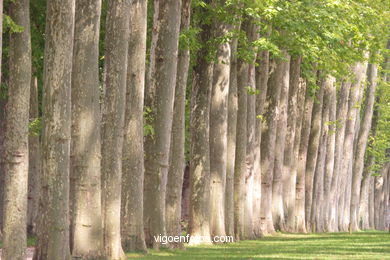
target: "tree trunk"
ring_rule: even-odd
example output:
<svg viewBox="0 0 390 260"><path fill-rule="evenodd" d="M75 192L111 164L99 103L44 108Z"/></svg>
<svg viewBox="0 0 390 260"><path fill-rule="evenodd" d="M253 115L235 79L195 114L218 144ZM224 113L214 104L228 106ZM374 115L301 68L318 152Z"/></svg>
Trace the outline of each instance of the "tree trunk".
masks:
<svg viewBox="0 0 390 260"><path fill-rule="evenodd" d="M173 118L172 126L170 156L170 166L168 176L166 202L166 221L167 235L173 236L177 236L181 234L181 227L180 223L181 219L181 212L183 179L186 162L185 161L185 120L186 92L189 64L190 59L189 46L180 43L180 47L178 56L177 75L175 94ZM180 32L185 33L189 28L190 24L191 4L191 0L183 0L182 4ZM182 247L181 243L174 246Z"/></svg>
<svg viewBox="0 0 390 260"><path fill-rule="evenodd" d="M262 193L261 200L261 229L263 234L273 233L275 231L272 218L272 184L275 158L275 154L277 129L277 124L279 116L279 109L278 111L281 91L283 84L283 79L285 71L286 62L280 59L278 59L271 64L273 70L269 77L267 96L265 107L261 141L261 179L262 185L261 189Z"/></svg>
<svg viewBox="0 0 390 260"><path fill-rule="evenodd" d="M166 186L168 174L169 162L169 153L171 136L174 100L176 81L178 50L178 44L180 27L181 11L181 1L170 0L168 1L157 1L153 4L158 5L158 13L157 28L159 28L158 37L155 50L155 58L151 85L148 86L149 97L147 105L151 110L151 119L148 123L152 126L153 134L147 136L145 143L145 158L144 219L146 242L155 248L159 248L161 244L152 237L166 233L165 220Z"/></svg>
<svg viewBox="0 0 390 260"><path fill-rule="evenodd" d="M71 122L71 80L74 32L75 0L54 0L47 3L47 15L46 20L44 70L43 121L42 150L42 171L40 201L40 215L38 237L37 245L34 256L34 260L59 259L70 259L69 234L69 177Z"/></svg>
<svg viewBox="0 0 390 260"><path fill-rule="evenodd" d="M370 64L368 68L368 88L367 90L363 117L362 122L363 123L360 128L357 141L354 162L353 167L351 204L350 213L350 221L352 230L355 231L359 229L359 220L358 216L360 195L360 190L364 165L364 157L367 145L369 133L370 132L373 113L375 100L375 94L377 82L377 74L378 70L376 64Z"/></svg>
<svg viewBox="0 0 390 260"><path fill-rule="evenodd" d="M285 141L287 133L287 116L289 92L290 72L290 56L286 53L284 57L285 61L284 60L282 64L283 67L281 82L276 84L281 84L281 90L280 99L278 107L277 135L275 147L275 159L273 176L272 187L272 211L274 226L276 230L285 231L285 217L283 201L283 169L284 161Z"/></svg>
<svg viewBox="0 0 390 260"><path fill-rule="evenodd" d="M10 16L13 21L24 28L22 33L10 33L9 80L7 109L5 143L5 168L4 191L3 242L3 251L2 258L6 260L20 260L25 259L27 236L26 232L27 214L28 169L29 165L28 134L30 93L31 79L31 51L29 7L29 0L23 0L10 4Z"/></svg>
<svg viewBox="0 0 390 260"><path fill-rule="evenodd" d="M244 60L240 58L237 63L237 79L238 101L237 121L236 138L236 154L235 158L234 181L234 222L235 228L234 232L236 242L243 238L244 232L244 215L245 205L244 196L245 188L246 162L247 132L247 91L248 79L248 65ZM247 30L247 24L243 24L243 30Z"/></svg>
<svg viewBox="0 0 390 260"><path fill-rule="evenodd" d="M299 146L297 166L296 191L295 200L294 219L294 231L301 233L306 233L305 210L305 182L307 154L308 150L311 125L312 121L313 99L311 95L310 87L306 86L305 102L303 114L300 142Z"/></svg>
<svg viewBox="0 0 390 260"><path fill-rule="evenodd" d="M99 42L100 22L101 0L96 0L76 1L73 66L72 75L72 122L71 145L71 167L70 171L71 191L71 235L70 240L72 256L82 258L100 257L103 253L103 241L101 195L101 171L100 167L101 157L100 122L101 117L100 110L99 73L98 61L99 57Z"/></svg>
<svg viewBox="0 0 390 260"><path fill-rule="evenodd" d="M327 144L326 151L325 174L324 179L324 206L322 215L325 219L324 226L324 231L327 232L331 231L329 210L331 206L334 202L330 200L331 194L330 195L331 189L332 180L334 177L334 170L335 148L336 134L337 128L336 119L337 101L336 92L336 88L334 85L331 90L329 100L330 104L329 111L329 122L328 127L329 127Z"/></svg>
<svg viewBox="0 0 390 260"><path fill-rule="evenodd" d="M143 117L144 95L145 71L146 39L147 7L147 0L137 0L131 2L130 11L130 35L127 60L128 65L127 71L126 101L124 131L124 138L122 168L123 173L122 180L121 229L122 244L125 251L134 251L136 250L146 252L146 247L144 234L143 213L143 203L144 161L143 144L144 134Z"/></svg>
<svg viewBox="0 0 390 260"><path fill-rule="evenodd" d="M284 160L282 177L283 175L283 203L284 207L283 210L285 217L286 215L284 226L285 230L289 231L293 230L294 221L293 212L294 214L295 196L296 173L294 165L296 165L295 154L295 141L298 135L296 131L298 127L298 121L303 120L298 113L298 106L303 107L304 101L302 97L304 97L304 93L300 91L302 87L300 80L300 75L301 57L299 56L291 59L290 66L290 77L289 88L288 107L288 111L286 115L287 119L287 133L285 141ZM300 98L301 103L297 103ZM301 93L301 97L297 95Z"/></svg>
<svg viewBox="0 0 390 260"><path fill-rule="evenodd" d="M307 231L316 231L312 229L311 214L313 192L313 183L316 166L318 155L318 150L320 142L322 121L322 112L323 100L325 84L325 80L321 80L320 87L316 94L316 99L313 106L312 115L312 120L310 133L309 144L307 154L306 168L305 179L305 209L306 227Z"/></svg>
<svg viewBox="0 0 390 260"><path fill-rule="evenodd" d="M190 210L189 229L190 239L189 244L194 245L203 243L207 244L211 243L210 232L210 158L209 135L209 118L213 68L213 63L208 60L208 49L206 45L212 34L211 25L204 22L201 27L200 39L202 46L198 54L196 64L193 69L193 79L192 86L191 107L190 160ZM200 13L206 14L207 10L201 7ZM206 1L208 5L212 1Z"/></svg>
<svg viewBox="0 0 390 260"><path fill-rule="evenodd" d="M339 200L339 215L338 213L339 221L339 226L342 231L344 231L348 229L349 220L346 215L344 211L347 206L345 202L346 199L345 196L349 197L348 196L348 181L350 173L348 168L351 167L351 162L353 158L353 145L355 134L355 126L356 120L359 115L358 111L361 108L357 105L359 101L359 93L361 88L364 81L365 76L367 67L365 63L357 63L353 68L354 82L351 86L348 105L349 107L347 115L345 130L345 136L342 153L342 159L340 169L340 181L339 187L341 192Z"/></svg>
<svg viewBox="0 0 390 260"><path fill-rule="evenodd" d="M40 137L40 133L30 133L29 136L29 169L28 186L28 190L27 227L28 235L36 234L36 223L37 217L39 213L39 198L40 186L41 162ZM36 77L34 77L31 83L30 96L30 106L29 113L30 123L39 120L39 114L38 91L38 82Z"/></svg>
<svg viewBox="0 0 390 260"><path fill-rule="evenodd" d="M3 224L3 209L4 179L5 174L4 165L4 141L5 135L5 131L6 107L6 96L2 93L4 90L0 89L0 129L3 129L0 133L0 188L1 186L0 193L0 240L2 236ZM0 0L0 84L2 83L1 76L1 72L2 72L1 68L2 60L2 46L3 24L3 0Z"/></svg>
<svg viewBox="0 0 390 260"><path fill-rule="evenodd" d="M102 128L102 166L101 170L102 174L102 197L104 254L111 259L124 259L125 257L121 244L121 229L120 225L122 166L123 139L124 133L125 98L126 90L127 60L129 41L129 20L130 0L117 2L119 1L110 0L108 6L105 46L105 70L106 74L105 83L106 90L103 107Z"/></svg>
<svg viewBox="0 0 390 260"><path fill-rule="evenodd" d="M269 51L261 51L257 56L258 63L261 65L255 67L256 77L256 90L259 92L256 96L256 114L255 137L255 148L254 159L254 195L253 202L254 234L257 238L258 237L262 236L261 225L261 158L261 136L263 121L264 106L267 94L267 89L269 69Z"/></svg>
<svg viewBox="0 0 390 260"><path fill-rule="evenodd" d="M236 139L237 117L238 104L237 89L237 49L238 39L234 38L231 43L231 53L229 85L228 104L227 135L227 155L226 174L225 197L225 225L226 235L230 236L234 236L234 175L235 161ZM235 29L239 30L240 26L241 25L237 25Z"/></svg>
<svg viewBox="0 0 390 260"><path fill-rule="evenodd" d="M341 191L339 188L339 185L341 181L340 170L342 159L342 155L345 133L345 125L348 109L348 103L349 95L351 84L350 82L342 82L339 97L337 103L336 122L335 143L335 154L333 174L330 191L330 196L329 200L331 204L328 211L329 227L329 231L338 231L338 198Z"/></svg>
<svg viewBox="0 0 390 260"><path fill-rule="evenodd" d="M210 198L211 208L210 231L212 236L225 236L225 228L224 199L226 178L227 156L227 128L229 83L230 71L230 58L231 52L229 43L225 42L217 47L217 55L213 70L213 75L210 110ZM229 25L218 21L214 21L215 38L224 37L229 31Z"/></svg>

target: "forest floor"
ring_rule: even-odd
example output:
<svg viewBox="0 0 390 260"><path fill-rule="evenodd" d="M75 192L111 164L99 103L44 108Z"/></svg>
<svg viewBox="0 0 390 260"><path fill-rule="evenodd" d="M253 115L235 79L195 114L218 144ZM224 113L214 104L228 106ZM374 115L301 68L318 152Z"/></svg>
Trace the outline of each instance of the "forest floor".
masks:
<svg viewBox="0 0 390 260"><path fill-rule="evenodd" d="M148 255L129 253L129 259L178 259L182 260L189 259L271 259L372 259L390 259L390 236L389 232L371 231L357 232L352 234L346 233L299 234L286 234L278 233L271 237L267 237L257 240L251 240L228 244L208 246L188 247L184 250L159 250L161 251L150 250Z"/></svg>

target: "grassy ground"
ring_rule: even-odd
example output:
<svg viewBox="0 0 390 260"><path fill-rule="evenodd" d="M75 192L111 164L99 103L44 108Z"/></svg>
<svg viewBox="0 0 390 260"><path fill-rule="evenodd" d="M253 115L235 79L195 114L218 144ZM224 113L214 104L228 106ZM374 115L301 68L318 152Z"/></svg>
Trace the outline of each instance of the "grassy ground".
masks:
<svg viewBox="0 0 390 260"><path fill-rule="evenodd" d="M189 259L271 259L372 259L390 259L390 234L386 232L371 231L369 232L360 232L352 234L346 233L306 234L278 234L274 236L252 241L243 241L236 243L221 245L194 247L188 247L184 250L164 250L158 251L150 250L148 255L145 256L140 254L128 253L129 259L135 258L140 259L178 259L182 260Z"/></svg>

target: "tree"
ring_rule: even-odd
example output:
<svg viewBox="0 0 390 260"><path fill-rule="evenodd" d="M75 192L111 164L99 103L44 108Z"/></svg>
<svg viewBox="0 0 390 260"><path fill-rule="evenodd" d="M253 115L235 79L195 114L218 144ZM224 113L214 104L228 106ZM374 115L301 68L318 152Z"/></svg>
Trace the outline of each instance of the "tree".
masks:
<svg viewBox="0 0 390 260"><path fill-rule="evenodd" d="M10 4L10 9L11 19L24 28L21 32L12 32L10 36L9 78L6 126L7 124L5 139L5 168L4 191L3 244L4 251L2 257L7 260L10 259L25 259L27 236L26 232L27 214L28 167L29 157L28 142L29 103L30 99L31 71L31 51L29 5L29 0L24 0Z"/></svg>
<svg viewBox="0 0 390 260"><path fill-rule="evenodd" d="M202 45L197 54L196 64L193 68L193 74L191 96L191 102L190 123L192 127L190 130L190 197L189 220L189 229L190 239L189 244L193 245L202 243L207 244L211 243L210 232L210 159L209 134L209 127L210 125L209 118L213 68L213 64L209 56L209 50L206 45L212 34L212 28L210 24L204 22L200 24L201 30L199 34L199 40ZM206 8L199 7L199 15L204 16L208 14ZM209 6L212 1L203 1Z"/></svg>
<svg viewBox="0 0 390 260"><path fill-rule="evenodd" d="M218 44L216 58L213 69L213 73L210 110L210 186L211 219L210 226L211 236L225 236L225 226L224 195L226 179L227 155L227 134L229 79L230 75L230 58L231 52L229 42L226 41ZM224 22L218 21L218 16L214 21L213 25L216 39L225 37L229 30L229 25ZM214 4L218 7L218 1Z"/></svg>
<svg viewBox="0 0 390 260"><path fill-rule="evenodd" d="M175 90L174 107L171 138L170 157L170 166L168 174L166 201L166 223L167 235L176 236L181 234L181 228L182 194L183 180L186 162L185 159L185 127L186 91L190 58L189 42L184 39L180 39L179 44L179 49L177 69L177 77ZM183 0L182 4L180 32L184 34L188 31L190 26L191 4L191 0ZM175 245L179 247L183 245Z"/></svg>
<svg viewBox="0 0 390 260"><path fill-rule="evenodd" d="M37 246L34 255L34 260L53 259L70 259L69 234L69 175L71 124L71 79L74 33L75 1L71 0L60 1L52 0L47 3L46 38L44 60L44 80L43 113L42 154L42 171L40 199L40 210L41 214L39 226Z"/></svg>
<svg viewBox="0 0 390 260"><path fill-rule="evenodd" d="M4 185L4 161L3 157L4 151L3 153L4 147L4 140L5 136L4 131L1 131L0 134L0 188L1 186L0 193L0 237L2 236L3 222L3 199L4 189L2 188ZM6 101L3 92L5 92L4 90L0 88L0 129L5 129L5 121ZM1 67L2 61L2 48L3 20L3 0L0 0L0 82L1 84L2 75L2 71Z"/></svg>
<svg viewBox="0 0 390 260"><path fill-rule="evenodd" d="M364 162L364 157L367 145L368 138L371 127L372 118L373 114L375 98L375 94L377 83L377 64L370 64L368 68L368 82L369 82L365 100L364 112L361 126L359 131L356 145L356 149L354 157L353 171L352 186L352 194L351 199L350 218L351 228L355 231L359 229L358 226L359 222L358 215L360 195L360 189L361 185Z"/></svg>
<svg viewBox="0 0 390 260"><path fill-rule="evenodd" d="M72 78L72 89L71 93L72 105L71 159L70 177L71 203L71 234L70 239L72 257L90 258L103 256L103 249L102 211L101 198L101 170L100 166L101 160L100 117L99 69L98 65L99 55L99 41L100 23L101 1L97 0L76 1Z"/></svg>
<svg viewBox="0 0 390 260"><path fill-rule="evenodd" d="M158 18L156 25L159 31L155 49L155 58L152 76L152 83L148 86L147 101L146 105L151 109L151 119L149 123L153 129L153 134L147 136L146 143L145 176L144 221L147 243L155 248L159 248L159 243L154 240L153 236L166 233L165 220L166 187L169 165L170 133L171 135L174 100L174 95L176 82L178 47L181 13L181 1L168 0L170 1L157 1L153 4L158 5Z"/></svg>
<svg viewBox="0 0 390 260"><path fill-rule="evenodd" d="M147 9L147 0L132 1L130 9L130 32L129 37L127 78L126 95L126 101L124 131L123 160L122 164L122 183L121 226L122 243L125 250L133 251L138 250L146 252L146 248L144 232L143 216L144 164L144 155L143 150L144 132L143 117L144 95L145 73L146 37Z"/></svg>
<svg viewBox="0 0 390 260"><path fill-rule="evenodd" d="M103 231L104 253L109 259L124 259L126 258L121 245L121 230L120 223L121 197L122 165L125 104L127 65L127 58L129 42L129 18L130 0L120 1L112 0L108 2L108 8L105 41L105 92L103 108L102 127L102 166L101 170L102 174L102 198L103 220Z"/></svg>

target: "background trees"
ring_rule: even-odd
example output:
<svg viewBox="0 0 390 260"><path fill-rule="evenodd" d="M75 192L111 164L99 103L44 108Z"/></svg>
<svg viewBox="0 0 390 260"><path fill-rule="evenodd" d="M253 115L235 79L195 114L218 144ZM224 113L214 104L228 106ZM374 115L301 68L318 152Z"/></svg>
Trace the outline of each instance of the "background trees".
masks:
<svg viewBox="0 0 390 260"><path fill-rule="evenodd" d="M271 234L276 230L294 232L353 231L370 228L384 229L389 190L389 98L389 6L385 0L363 1L284 1L262 0L105 1L91 0L77 3L73 1L39 0L29 4L26 0L5 3L2 78L0 93L0 198L1 225L6 259L22 258L25 246L26 202L28 209L30 231L38 237L36 259L103 256L113 259L125 258L123 250L146 250L147 246L157 248L162 244L155 236L189 234L190 244L211 243L216 235L231 235L237 239L249 239ZM183 189L190 194L189 201L183 195ZM18 248L16 257L8 248ZM189 177L184 176L185 167L189 167ZM29 45L30 36L32 44L31 61ZM36 220L34 212L43 212ZM182 246L172 242L169 247ZM21 213L11 213L18 207ZM27 195L27 176L30 188ZM182 185L189 182L189 190Z"/></svg>

